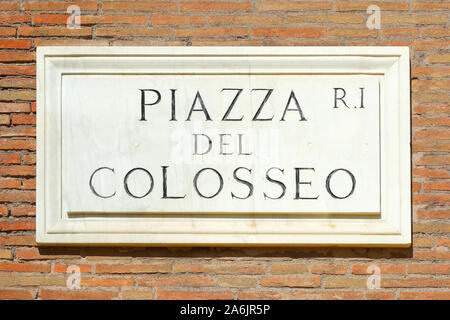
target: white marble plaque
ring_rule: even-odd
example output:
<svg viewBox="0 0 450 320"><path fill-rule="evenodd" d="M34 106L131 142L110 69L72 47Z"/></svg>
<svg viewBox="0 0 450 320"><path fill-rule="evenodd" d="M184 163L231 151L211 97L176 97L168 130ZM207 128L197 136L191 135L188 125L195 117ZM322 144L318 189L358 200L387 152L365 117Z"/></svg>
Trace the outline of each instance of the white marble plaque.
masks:
<svg viewBox="0 0 450 320"><path fill-rule="evenodd" d="M43 244L197 245L410 245L409 48L394 47L302 48L184 48L40 47L38 51L38 103L37 242Z"/></svg>

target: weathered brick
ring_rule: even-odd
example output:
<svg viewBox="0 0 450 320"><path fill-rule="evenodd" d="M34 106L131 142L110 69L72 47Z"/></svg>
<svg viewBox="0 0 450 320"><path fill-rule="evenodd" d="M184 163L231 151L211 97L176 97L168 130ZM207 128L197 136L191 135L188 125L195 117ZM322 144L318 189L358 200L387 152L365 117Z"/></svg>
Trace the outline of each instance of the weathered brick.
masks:
<svg viewBox="0 0 450 320"><path fill-rule="evenodd" d="M297 287L314 288L320 286L320 277L296 277L288 276L290 277L274 276L265 276L260 278L259 282L261 286L268 287Z"/></svg>
<svg viewBox="0 0 450 320"><path fill-rule="evenodd" d="M36 208L31 206L18 206L16 207L11 207L11 215L14 216L18 217L27 216L35 216Z"/></svg>
<svg viewBox="0 0 450 320"><path fill-rule="evenodd" d="M77 37L92 38L92 29L89 27L83 27L79 29L71 29L66 27L52 26L45 26L40 27L18 27L18 33L19 37Z"/></svg>
<svg viewBox="0 0 450 320"><path fill-rule="evenodd" d="M331 10L332 6L331 1L262 1L258 3L258 9L262 11L308 11Z"/></svg>
<svg viewBox="0 0 450 320"><path fill-rule="evenodd" d="M450 291L446 290L448 291L427 292L419 291L410 291L400 292L399 295L399 299L402 300L450 300Z"/></svg>
<svg viewBox="0 0 450 320"><path fill-rule="evenodd" d="M309 268L305 265L291 264L286 264L282 265L271 265L269 269L270 273L275 274L298 274L307 273L308 269Z"/></svg>
<svg viewBox="0 0 450 320"><path fill-rule="evenodd" d="M285 294L285 299L291 299L312 300L361 300L363 297L363 293L359 291L343 290L299 290L301 291L290 292Z"/></svg>
<svg viewBox="0 0 450 320"><path fill-rule="evenodd" d="M208 299L221 300L232 300L234 297L232 291L204 291L182 290L160 290L162 289L156 291L156 298L160 300L204 300Z"/></svg>
<svg viewBox="0 0 450 320"><path fill-rule="evenodd" d="M167 273L171 272L171 264L137 264L133 265L113 264L95 264L95 273L112 273L116 274L121 273Z"/></svg>
<svg viewBox="0 0 450 320"><path fill-rule="evenodd" d="M252 28L252 35L256 37L275 37L279 38L285 37L312 38L316 38L325 35L327 29L318 27L300 28L276 27L265 27L261 28Z"/></svg>
<svg viewBox="0 0 450 320"><path fill-rule="evenodd" d="M376 264L374 265L380 268L381 275L382 274L405 274L406 270L404 265L380 265ZM352 274L361 275L369 275L374 273L375 272L371 269L368 268L372 265L366 264L368 265L352 265L351 270Z"/></svg>
<svg viewBox="0 0 450 320"><path fill-rule="evenodd" d="M0 248L0 259L12 259L12 253L10 249L6 249Z"/></svg>
<svg viewBox="0 0 450 320"><path fill-rule="evenodd" d="M172 1L138 1L140 2L134 1L106 1L108 2L103 2L102 6L102 10L107 11L111 10L112 11L139 11L137 12L146 11L154 12L171 11L176 11L176 3Z"/></svg>
<svg viewBox="0 0 450 320"><path fill-rule="evenodd" d="M379 7L383 11L408 11L409 6L407 1L335 1L335 11L366 11L370 5L375 5Z"/></svg>
<svg viewBox="0 0 450 320"><path fill-rule="evenodd" d="M40 289L40 295L41 299L46 300L109 300L118 297L118 290L82 290L60 289Z"/></svg>
<svg viewBox="0 0 450 320"><path fill-rule="evenodd" d="M263 266L254 264L232 264L222 265L212 264L208 265L189 265L187 271L191 273L199 273L222 274L261 274L265 272Z"/></svg>
<svg viewBox="0 0 450 320"><path fill-rule="evenodd" d="M443 1L414 1L413 6L413 10L418 11L448 11L450 8L450 3Z"/></svg>
<svg viewBox="0 0 450 320"><path fill-rule="evenodd" d="M98 27L96 30L96 36L103 37L117 37L121 38L126 37L165 37L170 35L170 29L166 28L136 27Z"/></svg>
<svg viewBox="0 0 450 320"><path fill-rule="evenodd" d="M277 300L282 298L282 297L281 293L277 292L267 291L238 291L237 294L237 299L240 300Z"/></svg>
<svg viewBox="0 0 450 320"><path fill-rule="evenodd" d="M241 288L251 288L256 287L257 283L257 279L256 278L241 276L219 276L216 281L218 285L222 287Z"/></svg>
<svg viewBox="0 0 450 320"><path fill-rule="evenodd" d="M24 10L29 11L66 11L69 6L74 5L78 6L81 11L97 11L97 3L94 1L75 1L77 2L69 1L32 1L28 2L24 2Z"/></svg>
<svg viewBox="0 0 450 320"><path fill-rule="evenodd" d="M442 274L447 275L445 274L450 274L450 264L443 265L429 264L408 264L407 269L409 274Z"/></svg>
<svg viewBox="0 0 450 320"><path fill-rule="evenodd" d="M20 163L20 155L18 154L0 154L0 163L3 164L15 164Z"/></svg>
<svg viewBox="0 0 450 320"><path fill-rule="evenodd" d="M150 277L138 279L138 286L164 287L214 287L214 280L210 278L204 277L200 277L190 276L188 277Z"/></svg>
<svg viewBox="0 0 450 320"><path fill-rule="evenodd" d="M3 235L5 236L0 236L0 243L1 245L12 246L35 246L36 244L34 235Z"/></svg>
<svg viewBox="0 0 450 320"><path fill-rule="evenodd" d="M0 231L7 231L28 230L35 230L36 224L35 226L35 221L23 220L0 220Z"/></svg>
<svg viewBox="0 0 450 320"><path fill-rule="evenodd" d="M179 3L179 10L182 12L230 12L247 11L251 11L251 2L241 2L219 1L196 1L188 2L184 1Z"/></svg>
<svg viewBox="0 0 450 320"><path fill-rule="evenodd" d="M248 28L205 28L203 29L197 28L195 29L174 29L174 37L177 38L215 38L236 37L248 37Z"/></svg>
<svg viewBox="0 0 450 320"><path fill-rule="evenodd" d="M323 287L326 288L367 288L367 279L363 278L357 278L341 277L339 278L327 278L323 280Z"/></svg>
<svg viewBox="0 0 450 320"><path fill-rule="evenodd" d="M282 19L279 17L268 16L258 15L222 15L220 16L210 16L209 19L210 24L215 25L277 25L282 23Z"/></svg>
<svg viewBox="0 0 450 320"><path fill-rule="evenodd" d="M338 275L341 274L345 274L347 271L348 267L344 265L330 265L324 264L322 265L315 265L311 266L311 273L314 274L334 274Z"/></svg>
<svg viewBox="0 0 450 320"><path fill-rule="evenodd" d="M33 52L0 52L0 62L6 63L13 62L31 62L35 60L35 53Z"/></svg>
<svg viewBox="0 0 450 320"><path fill-rule="evenodd" d="M125 300L150 300L154 299L154 294L153 290L134 289L124 288L121 291L121 298Z"/></svg>
<svg viewBox="0 0 450 320"><path fill-rule="evenodd" d="M24 275L19 273L14 276L0 275L0 287L5 286L3 287L24 286L66 286L66 280L64 276L57 276L49 274L43 275Z"/></svg>
<svg viewBox="0 0 450 320"><path fill-rule="evenodd" d="M29 103L0 103L0 113L5 113L24 112L28 112L30 111L30 107Z"/></svg>

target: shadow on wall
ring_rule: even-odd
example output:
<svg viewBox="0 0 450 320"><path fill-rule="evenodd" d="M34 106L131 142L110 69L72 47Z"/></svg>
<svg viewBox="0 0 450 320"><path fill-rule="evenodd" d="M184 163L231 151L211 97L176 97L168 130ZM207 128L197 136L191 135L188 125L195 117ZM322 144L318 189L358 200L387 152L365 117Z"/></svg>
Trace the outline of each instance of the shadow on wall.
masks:
<svg viewBox="0 0 450 320"><path fill-rule="evenodd" d="M105 257L111 256L118 257L167 258L218 258L225 259L229 257L234 259L239 258L290 258L294 259L301 258L344 258L367 259L400 258L411 258L413 255L412 247L406 248L375 248L353 247L49 247L39 247L39 253L42 255L74 255L82 257L90 256Z"/></svg>

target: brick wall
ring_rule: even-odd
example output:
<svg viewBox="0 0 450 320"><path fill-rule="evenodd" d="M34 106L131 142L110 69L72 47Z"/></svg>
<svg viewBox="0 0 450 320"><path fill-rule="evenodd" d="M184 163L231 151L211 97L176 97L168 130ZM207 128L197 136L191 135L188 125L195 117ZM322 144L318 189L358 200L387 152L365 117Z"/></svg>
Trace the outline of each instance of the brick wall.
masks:
<svg viewBox="0 0 450 320"><path fill-rule="evenodd" d="M449 1L249 1L84 1L75 3L81 10L81 29L66 29L67 7L72 3L61 1L23 1L0 1L0 299L166 299L170 298L285 299L331 298L336 299L450 299L450 238L450 104ZM35 241L35 111L35 47L44 45L174 45L178 46L197 45L255 45L259 46L282 45L304 46L309 45L394 45L409 46L411 50L413 206L413 247L404 249L388 248L110 248L65 247L37 248ZM373 3L381 8L381 30L366 28L367 9ZM77 265L81 272L81 290L67 290L67 267ZM381 268L381 289L367 290L368 270L370 264Z"/></svg>

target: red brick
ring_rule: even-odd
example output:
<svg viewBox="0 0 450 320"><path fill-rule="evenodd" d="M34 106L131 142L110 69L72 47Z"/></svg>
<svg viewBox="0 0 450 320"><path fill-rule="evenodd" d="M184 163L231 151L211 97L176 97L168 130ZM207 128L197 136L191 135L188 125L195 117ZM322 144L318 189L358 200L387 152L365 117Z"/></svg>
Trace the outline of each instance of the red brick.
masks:
<svg viewBox="0 0 450 320"><path fill-rule="evenodd" d="M332 6L331 1L262 1L258 3L258 9L262 11L308 11L331 10Z"/></svg>
<svg viewBox="0 0 450 320"><path fill-rule="evenodd" d="M227 12L250 11L252 6L250 2L239 2L217 1L202 1L184 2L184 1L179 3L179 10L182 12L221 12L219 11Z"/></svg>
<svg viewBox="0 0 450 320"><path fill-rule="evenodd" d="M0 189L20 189L21 185L21 183L19 180L5 179L0 179Z"/></svg>
<svg viewBox="0 0 450 320"><path fill-rule="evenodd" d="M140 2L134 1L110 1L106 2L103 2L102 6L102 10L105 11L111 10L116 11L149 11L153 12L172 11L176 11L176 3L171 1L138 1Z"/></svg>
<svg viewBox="0 0 450 320"><path fill-rule="evenodd" d="M16 34L16 28L12 27L0 27L0 36L15 36Z"/></svg>
<svg viewBox="0 0 450 320"><path fill-rule="evenodd" d="M309 268L305 265L293 264L286 264L282 265L271 265L269 269L270 273L275 274L296 274L307 273L308 269Z"/></svg>
<svg viewBox="0 0 450 320"><path fill-rule="evenodd" d="M303 290L299 291L291 292L285 294L285 299L290 299L311 300L362 300L363 296L362 292L350 290Z"/></svg>
<svg viewBox="0 0 450 320"><path fill-rule="evenodd" d="M72 265L56 263L53 268L53 272L60 273L67 273L68 267ZM91 273L92 271L92 267L89 265L85 265L75 264L80 270L81 273Z"/></svg>
<svg viewBox="0 0 450 320"><path fill-rule="evenodd" d="M152 25L182 25L187 23L187 16L181 15L160 14L152 14L151 21L152 21Z"/></svg>
<svg viewBox="0 0 450 320"><path fill-rule="evenodd" d="M446 290L448 291L427 292L419 291L410 291L400 292L399 295L399 299L402 300L450 300L450 291Z"/></svg>
<svg viewBox="0 0 450 320"><path fill-rule="evenodd" d="M414 254L414 258L420 260L450 260L450 252L448 251L415 251Z"/></svg>
<svg viewBox="0 0 450 320"><path fill-rule="evenodd" d="M36 135L36 127L20 126L18 127L0 127L0 137L6 138L7 137L35 137Z"/></svg>
<svg viewBox="0 0 450 320"><path fill-rule="evenodd" d="M446 178L450 177L449 173L445 170L433 169L413 169L413 175L415 176L429 178Z"/></svg>
<svg viewBox="0 0 450 320"><path fill-rule="evenodd" d="M442 246L446 247L450 247L450 238L438 238L437 240L436 238L437 245L438 247Z"/></svg>
<svg viewBox="0 0 450 320"><path fill-rule="evenodd" d="M35 216L35 214L36 208L31 206L20 206L16 207L11 207L11 215L14 216L18 217L23 216Z"/></svg>
<svg viewBox="0 0 450 320"><path fill-rule="evenodd" d="M414 194L416 195L412 195L413 204L424 205L437 205L439 206L446 205L450 204L450 194Z"/></svg>
<svg viewBox="0 0 450 320"><path fill-rule="evenodd" d="M97 3L94 1L79 1L75 2L71 1L70 2L62 1L32 1L30 2L24 2L24 10L29 11L66 11L69 6L74 5L78 6L81 11L97 11Z"/></svg>
<svg viewBox="0 0 450 320"><path fill-rule="evenodd" d="M450 10L450 3L443 1L414 1L413 6L413 10L418 11L446 11Z"/></svg>
<svg viewBox="0 0 450 320"><path fill-rule="evenodd" d="M33 65L0 65L0 76L22 75L35 75L36 73L36 67Z"/></svg>
<svg viewBox="0 0 450 320"><path fill-rule="evenodd" d="M265 291L238 291L237 294L237 299L240 300L277 300L282 299L282 297L281 293L277 292Z"/></svg>
<svg viewBox="0 0 450 320"><path fill-rule="evenodd" d="M418 67L412 69L412 77L423 78L429 77L430 78L440 78L447 77L450 72L450 68L438 67Z"/></svg>
<svg viewBox="0 0 450 320"><path fill-rule="evenodd" d="M187 38L191 37L196 38L214 38L237 37L248 37L248 28L207 28L203 29L198 28L194 29L174 29L174 38Z"/></svg>
<svg viewBox="0 0 450 320"><path fill-rule="evenodd" d="M19 78L16 77L12 78L6 78L0 79L0 87L7 88L36 88L36 83L35 79L29 78Z"/></svg>
<svg viewBox="0 0 450 320"><path fill-rule="evenodd" d="M36 148L36 142L33 140L13 139L0 139L0 150L35 150Z"/></svg>
<svg viewBox="0 0 450 320"><path fill-rule="evenodd" d="M35 237L34 235L7 235L3 236L0 236L0 243L1 245L12 246L36 246Z"/></svg>
<svg viewBox="0 0 450 320"><path fill-rule="evenodd" d="M40 289L40 298L44 300L109 300L118 297L118 290L95 290L91 291L83 290L59 289Z"/></svg>
<svg viewBox="0 0 450 320"><path fill-rule="evenodd" d="M335 1L335 11L366 11L370 5L375 5L379 7L383 11L408 11L409 6L407 1Z"/></svg>
<svg viewBox="0 0 450 320"><path fill-rule="evenodd" d="M35 230L36 226L35 221L14 220L0 220L0 231L8 231L29 230Z"/></svg>
<svg viewBox="0 0 450 320"><path fill-rule="evenodd" d="M450 130L423 129L424 130L419 130L414 133L414 139L417 140L446 140L450 139Z"/></svg>
<svg viewBox="0 0 450 320"><path fill-rule="evenodd" d="M81 277L81 284L80 282L81 287L122 287L133 286L134 281L135 280L130 278L126 279L122 278L91 278Z"/></svg>
<svg viewBox="0 0 450 320"><path fill-rule="evenodd" d="M51 268L50 264L40 263L27 263L7 262L0 262L0 271L11 272L36 272L41 273L45 272L46 273L50 272Z"/></svg>
<svg viewBox="0 0 450 320"><path fill-rule="evenodd" d="M232 291L209 291L177 290L156 290L157 299L162 300L205 300L209 299L218 300L230 300L234 299Z"/></svg>
<svg viewBox="0 0 450 320"><path fill-rule="evenodd" d="M12 165L10 166L0 166L0 176L22 177L32 177L36 175L36 167L34 166L20 166Z"/></svg>
<svg viewBox="0 0 450 320"><path fill-rule="evenodd" d="M422 37L436 38L440 38L441 39L450 36L450 32L447 27L427 27L423 29L422 33Z"/></svg>
<svg viewBox="0 0 450 320"><path fill-rule="evenodd" d="M410 264L406 267L408 268L408 273L411 274L436 274L438 275L442 274L447 275L445 274L450 274L450 264L443 265L429 264Z"/></svg>
<svg viewBox="0 0 450 320"><path fill-rule="evenodd" d="M95 269L95 273L111 273L115 274L128 273L171 273L171 265L167 264L137 264L133 265L113 264L96 264Z"/></svg>
<svg viewBox="0 0 450 320"><path fill-rule="evenodd" d="M395 293L391 291L386 291L374 290L372 291L366 291L365 295L367 300L394 300L395 298Z"/></svg>
<svg viewBox="0 0 450 320"><path fill-rule="evenodd" d="M30 40L14 39L0 39L0 49L27 49L31 48L31 42Z"/></svg>
<svg viewBox="0 0 450 320"><path fill-rule="evenodd" d="M383 265L373 264L380 268L381 275L382 274L405 274L406 270L404 265ZM353 265L351 269L352 274L361 275L365 275L374 274L373 270L370 272L368 272L368 268L372 265L366 264L368 265Z"/></svg>
<svg viewBox="0 0 450 320"><path fill-rule="evenodd" d="M20 9L20 3L19 3L16 1L4 1L0 2L0 11L19 11Z"/></svg>
<svg viewBox="0 0 450 320"><path fill-rule="evenodd" d="M450 279L445 279L423 278L381 278L381 286L384 288L426 288L433 287L431 288L450 287Z"/></svg>
<svg viewBox="0 0 450 320"><path fill-rule="evenodd" d="M425 155L420 158L420 160L415 164L422 166L445 166L450 165L450 156L443 155L435 156L429 155Z"/></svg>
<svg viewBox="0 0 450 320"><path fill-rule="evenodd" d="M36 155L34 154L24 154L23 157L24 164L36 164Z"/></svg>
<svg viewBox="0 0 450 320"><path fill-rule="evenodd" d="M0 113L5 113L24 112L29 112L30 110L30 104L28 103L0 103Z"/></svg>
<svg viewBox="0 0 450 320"><path fill-rule="evenodd" d="M433 182L431 183L424 183L424 190L431 190L446 191L450 191L450 182Z"/></svg>
<svg viewBox="0 0 450 320"><path fill-rule="evenodd" d="M0 163L3 164L15 164L20 163L20 155L16 154L0 154Z"/></svg>
<svg viewBox="0 0 450 320"><path fill-rule="evenodd" d="M277 27L265 27L261 28L252 28L252 35L255 37L275 37L280 38L284 37L309 38L315 38L325 36L326 32L325 28L312 27L306 28L299 28Z"/></svg>
<svg viewBox="0 0 450 320"><path fill-rule="evenodd" d="M17 289L13 288L9 289L5 288L0 288L0 300L4 300L8 299L13 300L29 300L34 299L35 295L32 291L24 289Z"/></svg>
<svg viewBox="0 0 450 320"><path fill-rule="evenodd" d="M89 27L85 27L78 29L70 29L66 27L52 26L45 26L40 27L18 27L18 33L20 37L77 37L92 38L92 29Z"/></svg>
<svg viewBox="0 0 450 320"><path fill-rule="evenodd" d="M101 37L120 37L118 38L127 37L166 37L170 35L170 29L166 28L161 28L155 27L157 28L145 27L96 27L96 36Z"/></svg>
<svg viewBox="0 0 450 320"><path fill-rule="evenodd" d="M214 280L210 278L202 277L148 277L146 278L138 279L137 285L140 286L163 287L214 287Z"/></svg>
<svg viewBox="0 0 450 320"><path fill-rule="evenodd" d="M423 141L419 142L413 142L412 145L412 151L415 152L450 152L450 142L444 142Z"/></svg>
<svg viewBox="0 0 450 320"><path fill-rule="evenodd" d="M36 124L36 115L13 115L12 118L12 123L16 125L25 124Z"/></svg>
<svg viewBox="0 0 450 320"><path fill-rule="evenodd" d="M213 264L209 265L205 264L206 265L189 265L187 271L190 273L199 273L222 274L263 274L264 270L263 266L259 265L249 264L237 264L217 265Z"/></svg>
<svg viewBox="0 0 450 320"><path fill-rule="evenodd" d="M0 207L0 217L8 216L8 207L4 206Z"/></svg>
<svg viewBox="0 0 450 320"><path fill-rule="evenodd" d="M328 265L324 264L322 265L315 265L311 266L311 273L314 274L337 274L335 275L341 274L345 274L347 270L347 266L343 265Z"/></svg>
<svg viewBox="0 0 450 320"><path fill-rule="evenodd" d="M312 288L320 286L320 277L292 277L270 276L265 276L260 278L260 285L266 287L299 287Z"/></svg>
<svg viewBox="0 0 450 320"><path fill-rule="evenodd" d="M8 24L23 23L27 23L31 22L31 16L28 14L0 14L0 24Z"/></svg>

